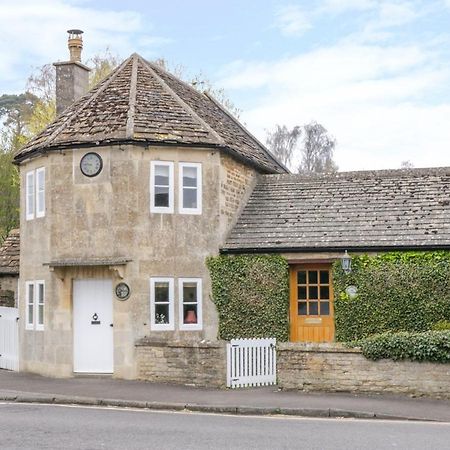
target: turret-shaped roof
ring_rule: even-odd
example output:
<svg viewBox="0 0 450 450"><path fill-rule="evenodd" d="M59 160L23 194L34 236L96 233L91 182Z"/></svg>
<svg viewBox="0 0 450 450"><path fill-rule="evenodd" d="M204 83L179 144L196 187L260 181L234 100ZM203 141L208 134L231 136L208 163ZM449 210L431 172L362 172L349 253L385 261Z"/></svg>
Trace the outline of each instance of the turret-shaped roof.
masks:
<svg viewBox="0 0 450 450"><path fill-rule="evenodd" d="M283 165L277 161L259 141L254 137L210 95L201 93L155 64L146 60L137 54L133 54L92 90L69 107L41 133L32 139L15 155L17 163L31 155L57 149L93 144L100 145L137 142L149 144L167 144L215 147L220 148L266 173L283 173L287 171Z"/></svg>

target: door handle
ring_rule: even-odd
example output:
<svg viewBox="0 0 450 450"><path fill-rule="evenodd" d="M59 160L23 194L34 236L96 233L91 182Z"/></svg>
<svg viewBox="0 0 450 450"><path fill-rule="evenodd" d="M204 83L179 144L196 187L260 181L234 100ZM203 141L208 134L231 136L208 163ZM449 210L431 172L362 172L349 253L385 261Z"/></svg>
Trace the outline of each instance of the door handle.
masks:
<svg viewBox="0 0 450 450"><path fill-rule="evenodd" d="M113 327L113 323L112 324L111 322L110 327Z"/></svg>

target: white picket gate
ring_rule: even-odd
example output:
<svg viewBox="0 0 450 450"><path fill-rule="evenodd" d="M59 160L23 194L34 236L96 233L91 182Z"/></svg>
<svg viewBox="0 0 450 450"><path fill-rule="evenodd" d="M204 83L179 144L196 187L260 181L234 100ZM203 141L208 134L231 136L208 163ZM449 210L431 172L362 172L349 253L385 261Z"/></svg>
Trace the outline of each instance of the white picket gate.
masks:
<svg viewBox="0 0 450 450"><path fill-rule="evenodd" d="M0 307L0 368L17 371L19 368L19 349L18 312L18 308Z"/></svg>
<svg viewBox="0 0 450 450"><path fill-rule="evenodd" d="M271 385L276 384L276 338L267 338L265 339L235 339L230 341L227 345L227 386L232 388L241 387Z"/></svg>

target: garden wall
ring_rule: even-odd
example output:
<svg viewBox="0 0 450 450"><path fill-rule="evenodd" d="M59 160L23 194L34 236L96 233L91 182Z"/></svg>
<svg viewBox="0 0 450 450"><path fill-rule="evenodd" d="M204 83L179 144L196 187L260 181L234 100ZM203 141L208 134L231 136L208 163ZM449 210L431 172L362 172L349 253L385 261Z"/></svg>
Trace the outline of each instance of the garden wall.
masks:
<svg viewBox="0 0 450 450"><path fill-rule="evenodd" d="M322 344L282 343L277 345L278 386L284 389L296 389L308 391L348 392L363 393L383 393L406 394L450 399L450 364L384 360L376 361L369 360L362 356L360 350L347 348L339 344Z"/></svg>
<svg viewBox="0 0 450 450"><path fill-rule="evenodd" d="M162 342L144 339L136 343L137 370L139 379L155 382L159 382L212 387L224 387L226 383L226 342L206 342L198 343L176 342Z"/></svg>

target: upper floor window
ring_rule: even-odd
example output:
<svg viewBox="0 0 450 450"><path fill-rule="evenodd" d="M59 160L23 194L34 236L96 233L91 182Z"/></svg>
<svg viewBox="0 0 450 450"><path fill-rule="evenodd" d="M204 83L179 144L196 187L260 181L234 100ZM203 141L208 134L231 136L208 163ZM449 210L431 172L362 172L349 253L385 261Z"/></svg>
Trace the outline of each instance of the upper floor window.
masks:
<svg viewBox="0 0 450 450"><path fill-rule="evenodd" d="M35 218L44 217L45 215L45 168L42 167L34 171L27 172L26 177L26 220L31 220Z"/></svg>
<svg viewBox="0 0 450 450"><path fill-rule="evenodd" d="M173 169L174 165L173 162L159 161L151 161L150 198L150 212L169 213L173 213L174 209L174 184Z"/></svg>
<svg viewBox="0 0 450 450"><path fill-rule="evenodd" d="M179 212L186 214L201 214L202 206L202 182L201 163L179 163Z"/></svg>

